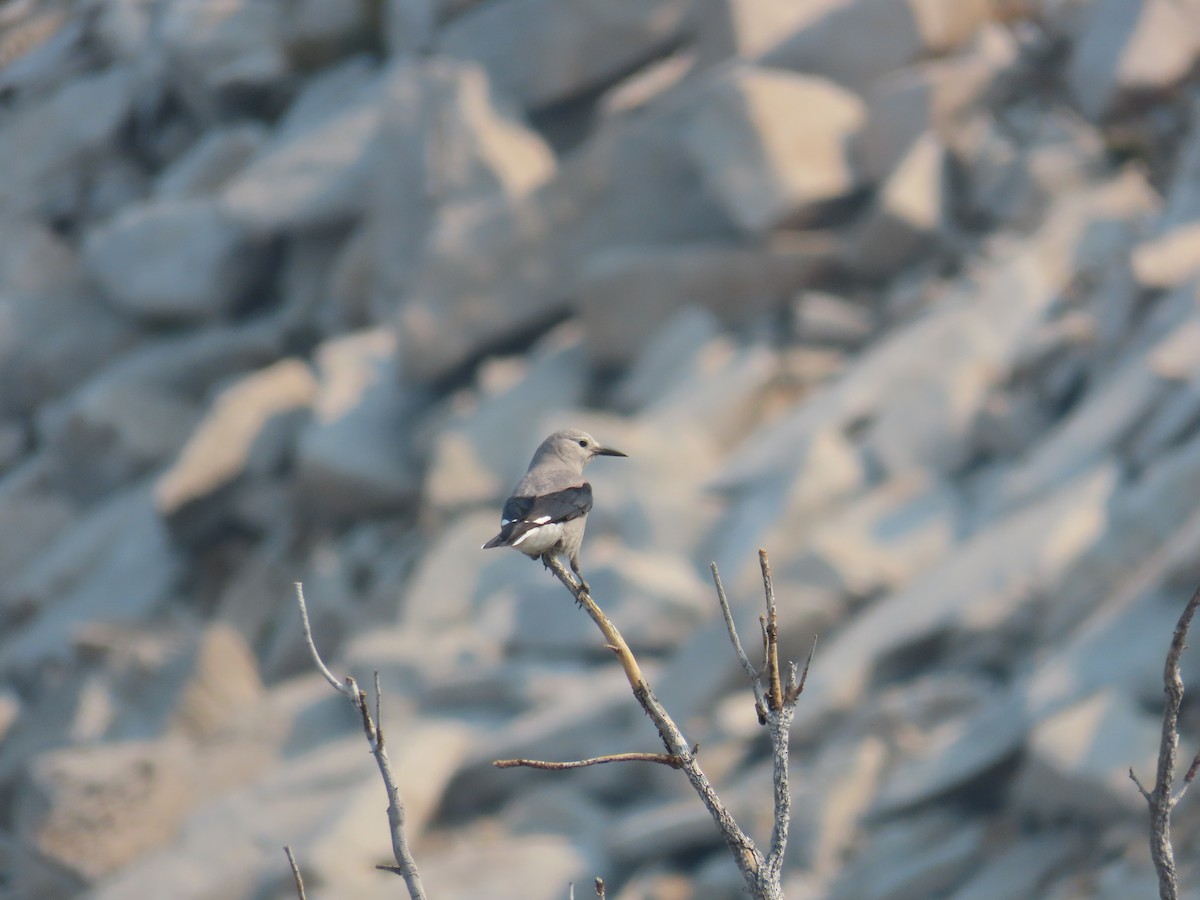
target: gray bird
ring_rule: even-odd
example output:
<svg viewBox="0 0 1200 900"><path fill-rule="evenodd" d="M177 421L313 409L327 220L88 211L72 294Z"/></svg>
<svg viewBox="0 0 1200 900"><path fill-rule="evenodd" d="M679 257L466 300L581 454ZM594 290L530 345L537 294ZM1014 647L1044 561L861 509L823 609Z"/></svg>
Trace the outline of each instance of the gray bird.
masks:
<svg viewBox="0 0 1200 900"><path fill-rule="evenodd" d="M592 506L592 487L582 476L583 468L597 456L627 457L624 452L602 446L590 435L578 429L566 429L550 435L537 449L526 473L503 506L500 533L483 545L483 549L510 546L537 560L547 554L565 554L582 586L587 589L579 567L579 555L587 515Z"/></svg>

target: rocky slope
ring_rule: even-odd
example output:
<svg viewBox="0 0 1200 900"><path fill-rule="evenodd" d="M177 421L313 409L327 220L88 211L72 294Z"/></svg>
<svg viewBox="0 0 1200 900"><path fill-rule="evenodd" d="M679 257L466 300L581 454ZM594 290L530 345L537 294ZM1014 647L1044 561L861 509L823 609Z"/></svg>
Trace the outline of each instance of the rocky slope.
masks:
<svg viewBox="0 0 1200 900"><path fill-rule="evenodd" d="M789 656L822 636L794 735L789 897L896 900L1153 896L1144 805L1126 772L1150 777L1158 742L1162 662L1175 619L1200 576L1200 134L1196 90L1200 5L1188 0L644 0L598 4L589 0L15 0L0 9L0 818L0 898L292 897L283 844L295 847L312 897L395 897L381 786L350 711L308 665L291 586L303 580L321 647L336 671L383 677L384 715L426 885L434 897L559 898L603 875L615 898L735 898L741 883L704 810L675 771L626 765L560 774L491 768L495 757L571 758L658 747L616 666L560 585L517 553L478 550L495 529L499 504L545 432L572 423L631 454L590 469L597 499L584 552L588 577L736 815L762 840L769 832L770 760L706 574L717 560L747 636L760 607L755 549L771 553ZM1190 797L1178 810L1176 845L1188 896L1200 896L1198 815ZM1200 742L1187 706L1182 754ZM1200 658L1185 656L1185 679L1200 685Z"/></svg>

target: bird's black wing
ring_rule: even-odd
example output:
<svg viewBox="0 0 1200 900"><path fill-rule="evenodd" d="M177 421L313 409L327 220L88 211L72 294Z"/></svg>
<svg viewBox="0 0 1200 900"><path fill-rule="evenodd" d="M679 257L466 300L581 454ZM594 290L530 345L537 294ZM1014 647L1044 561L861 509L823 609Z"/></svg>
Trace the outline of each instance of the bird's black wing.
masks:
<svg viewBox="0 0 1200 900"><path fill-rule="evenodd" d="M530 530L548 524L565 522L586 515L593 505L592 485L585 483L538 496L514 496L509 498L502 510L502 526L499 534L486 544L484 548L511 545Z"/></svg>

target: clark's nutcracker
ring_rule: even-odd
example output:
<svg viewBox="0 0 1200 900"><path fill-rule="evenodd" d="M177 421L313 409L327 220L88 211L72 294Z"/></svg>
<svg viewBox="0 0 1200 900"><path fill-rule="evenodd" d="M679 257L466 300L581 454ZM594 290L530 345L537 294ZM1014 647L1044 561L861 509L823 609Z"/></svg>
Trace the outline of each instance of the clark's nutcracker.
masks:
<svg viewBox="0 0 1200 900"><path fill-rule="evenodd" d="M579 554L587 515L592 506L592 487L582 476L584 466L597 456L628 456L621 451L601 446L592 436L578 429L566 429L550 435L537 449L526 473L503 506L500 533L483 545L483 549L510 546L537 560L546 554L565 554L581 584L587 589L579 567Z"/></svg>

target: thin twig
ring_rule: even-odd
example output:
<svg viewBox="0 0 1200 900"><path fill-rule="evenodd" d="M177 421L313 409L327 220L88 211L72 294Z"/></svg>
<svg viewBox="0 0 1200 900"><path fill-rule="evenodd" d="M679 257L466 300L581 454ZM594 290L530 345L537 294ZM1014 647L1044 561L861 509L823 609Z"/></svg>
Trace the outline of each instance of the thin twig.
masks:
<svg viewBox="0 0 1200 900"><path fill-rule="evenodd" d="M723 618L736 655L750 681L755 700L755 707L760 725L766 725L766 700L762 687L759 673L752 664L744 650L739 638L725 591L716 562L712 562L710 566Z"/></svg>
<svg viewBox="0 0 1200 900"><path fill-rule="evenodd" d="M317 669L334 689L343 694L352 698L356 691L349 685L338 680L327 667L321 658L316 648L312 633L301 582L294 582L300 610L305 641Z"/></svg>
<svg viewBox="0 0 1200 900"><path fill-rule="evenodd" d="M290 845L285 845L284 850L290 866L294 881L298 900L306 900L306 896L302 877Z"/></svg>
<svg viewBox="0 0 1200 900"><path fill-rule="evenodd" d="M595 877L595 889L597 897L601 900L605 900L606 894L606 886L604 880L599 877Z"/></svg>
<svg viewBox="0 0 1200 900"><path fill-rule="evenodd" d="M1130 768L1130 776L1148 803L1150 815L1150 847L1159 883L1160 900L1176 900L1178 893L1178 880L1171 839L1171 813L1200 767L1200 755L1189 768L1179 795L1173 795L1179 735L1178 724L1184 691L1179 661L1185 647L1188 629L1200 603L1200 587L1193 594L1178 620L1164 667L1164 692L1166 697L1155 784L1149 792Z"/></svg>
<svg viewBox="0 0 1200 900"><path fill-rule="evenodd" d="M806 661L798 682L795 677L795 664L792 665L788 688L785 695L785 703L793 704L797 701L805 686L819 637L814 635Z"/></svg>
<svg viewBox="0 0 1200 900"><path fill-rule="evenodd" d="M375 672L376 698L376 719L372 718L365 691L360 690L352 677L347 677L344 682L339 682L323 662L314 642L301 583L296 583L296 593L303 625L305 640L316 667L336 690L349 698L359 714L363 729L383 781L388 799L388 819L396 866L377 866L376 868L400 875L405 881L411 900L427 900L416 864L407 844L404 807L391 766L383 735L377 723L380 701L379 674Z"/></svg>
<svg viewBox="0 0 1200 900"><path fill-rule="evenodd" d="M677 769L682 768L683 762L679 757L668 754L641 752L627 752L579 760L556 762L521 758L498 760L493 761L492 765L497 768L506 768L525 767L538 769L559 771L617 762L647 762L665 765Z"/></svg>

